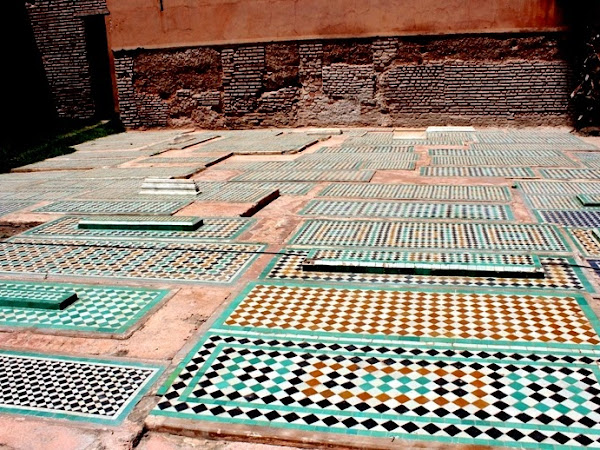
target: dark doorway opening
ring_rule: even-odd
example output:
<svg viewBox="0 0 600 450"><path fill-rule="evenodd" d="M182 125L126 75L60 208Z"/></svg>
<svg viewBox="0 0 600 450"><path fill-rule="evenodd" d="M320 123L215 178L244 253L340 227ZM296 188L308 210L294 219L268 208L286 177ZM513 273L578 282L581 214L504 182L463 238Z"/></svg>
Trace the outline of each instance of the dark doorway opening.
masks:
<svg viewBox="0 0 600 450"><path fill-rule="evenodd" d="M105 18L102 14L84 17L87 52L90 69L92 94L94 100L96 117L98 119L108 119L113 118L115 114L114 107L113 90L110 66Z"/></svg>

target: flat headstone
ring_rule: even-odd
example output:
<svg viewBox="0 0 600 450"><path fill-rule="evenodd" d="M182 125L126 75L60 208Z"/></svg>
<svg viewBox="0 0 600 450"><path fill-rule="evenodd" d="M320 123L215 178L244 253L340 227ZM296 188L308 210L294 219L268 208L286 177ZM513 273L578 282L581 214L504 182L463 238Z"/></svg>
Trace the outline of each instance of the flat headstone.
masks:
<svg viewBox="0 0 600 450"><path fill-rule="evenodd" d="M203 221L200 217L174 216L165 216L161 217L151 216L98 216L100 217L85 218L79 219L78 228L83 229L103 229L126 230L152 230L175 231L194 231L203 225Z"/></svg>
<svg viewBox="0 0 600 450"><path fill-rule="evenodd" d="M68 291L64 292L58 292L21 289L0 289L0 307L28 308L39 309L62 310L76 301L78 297L76 293Z"/></svg>

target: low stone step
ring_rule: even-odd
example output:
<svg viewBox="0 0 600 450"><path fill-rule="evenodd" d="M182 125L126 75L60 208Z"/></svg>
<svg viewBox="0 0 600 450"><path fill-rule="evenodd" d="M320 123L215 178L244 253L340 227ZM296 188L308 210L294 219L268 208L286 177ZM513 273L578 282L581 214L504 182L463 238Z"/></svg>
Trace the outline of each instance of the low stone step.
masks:
<svg viewBox="0 0 600 450"><path fill-rule="evenodd" d="M62 310L76 301L78 297L76 293L68 291L62 292L19 289L0 289L0 307L26 308L56 310Z"/></svg>
<svg viewBox="0 0 600 450"><path fill-rule="evenodd" d="M582 205L586 207L600 207L600 195L596 195L580 194L581 195L577 195L577 198Z"/></svg>
<svg viewBox="0 0 600 450"><path fill-rule="evenodd" d="M438 275L475 277L483 276L488 277L518 278L544 278L544 271L539 258L535 255L470 253L434 252L408 252L365 250L333 250L313 249L308 254L302 265L303 270L310 271L393 274Z"/></svg>
<svg viewBox="0 0 600 450"><path fill-rule="evenodd" d="M198 217L178 216L97 216L99 217L81 218L78 223L78 228L85 229L105 229L128 230L187 231L194 231L203 225L203 219Z"/></svg>

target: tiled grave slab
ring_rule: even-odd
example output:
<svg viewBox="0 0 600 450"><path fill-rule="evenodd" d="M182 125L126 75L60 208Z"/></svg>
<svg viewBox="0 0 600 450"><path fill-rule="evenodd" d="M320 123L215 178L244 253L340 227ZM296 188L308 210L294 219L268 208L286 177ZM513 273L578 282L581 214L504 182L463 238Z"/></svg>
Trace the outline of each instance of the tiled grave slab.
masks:
<svg viewBox="0 0 600 450"><path fill-rule="evenodd" d="M277 189L257 189L253 186L249 186L245 183L227 183L221 187L221 188L202 193L197 196L196 201L203 201L227 202L240 203L253 203L258 202L264 199L273 198L277 198L279 194Z"/></svg>
<svg viewBox="0 0 600 450"><path fill-rule="evenodd" d="M515 158L519 157L534 158L567 158L561 151L548 149L546 150L540 150L517 147L513 149L507 149L503 148L499 149L476 149L472 147L467 149L463 148L436 148L427 150L429 155L439 157L443 156L448 157L470 157L474 156L479 157L506 157Z"/></svg>
<svg viewBox="0 0 600 450"><path fill-rule="evenodd" d="M17 201L6 201L2 200L0 203L0 216L2 216L26 208L35 204L35 203L31 202Z"/></svg>
<svg viewBox="0 0 600 450"><path fill-rule="evenodd" d="M600 170L600 158L596 159L588 159L583 161L585 166L591 169L598 171Z"/></svg>
<svg viewBox="0 0 600 450"><path fill-rule="evenodd" d="M587 194L600 194L600 182L580 182L576 183L556 181L519 181L516 186L525 193L531 195L575 195L584 193Z"/></svg>
<svg viewBox="0 0 600 450"><path fill-rule="evenodd" d="M82 170L106 167L117 166L126 162L134 160L136 157L135 155L130 157L114 158L96 158L74 159L63 157L53 158L32 164L20 167L15 169L15 172L43 171L48 170Z"/></svg>
<svg viewBox="0 0 600 450"><path fill-rule="evenodd" d="M576 167L577 163L564 156L529 157L525 156L470 156L433 156L431 159L431 165L436 166L457 166L461 167L468 166L521 166L546 167L550 166L561 167ZM555 177L546 177L550 179Z"/></svg>
<svg viewBox="0 0 600 450"><path fill-rule="evenodd" d="M583 206L588 207L599 207L600 205L600 195L597 195L581 194L577 196L577 199Z"/></svg>
<svg viewBox="0 0 600 450"><path fill-rule="evenodd" d="M311 153L300 156L296 161L309 162L313 162L317 164L344 163L354 162L359 165L368 163L379 164L393 163L398 164L414 162L419 159L419 155L411 152L403 153L321 153Z"/></svg>
<svg viewBox="0 0 600 450"><path fill-rule="evenodd" d="M311 200L299 214L304 215L330 216L345 217L378 217L424 219L466 219L473 220L506 221L513 219L512 213L508 205L461 204L455 203L403 203L392 201L365 201L323 200Z"/></svg>
<svg viewBox="0 0 600 450"><path fill-rule="evenodd" d="M465 143L474 141L474 133L470 131L443 131L427 131L426 134L427 140L430 141L436 145L450 143L448 144L461 145Z"/></svg>
<svg viewBox="0 0 600 450"><path fill-rule="evenodd" d="M254 171L265 171L298 170L304 171L319 170L351 170L359 168L360 163L355 161L315 160L296 160L294 161L236 161L217 165L216 169L231 170Z"/></svg>
<svg viewBox="0 0 600 450"><path fill-rule="evenodd" d="M148 158L138 161L139 164L201 164L207 166L212 165L229 157L229 154L224 154L226 155L205 157L201 156L187 157L163 157L157 156Z"/></svg>
<svg viewBox="0 0 600 450"><path fill-rule="evenodd" d="M589 169L540 169L540 172L544 178L557 179L600 179L600 171Z"/></svg>
<svg viewBox="0 0 600 450"><path fill-rule="evenodd" d="M35 212L57 213L80 214L138 214L155 215L172 214L190 203L190 200L155 201L117 200L99 200L95 201L91 200L72 200L70 201L61 201L55 202L43 207L36 209Z"/></svg>
<svg viewBox="0 0 600 450"><path fill-rule="evenodd" d="M294 285L278 282L256 282L249 285L231 305L222 321L215 323L214 328L245 330L264 333L282 332L287 334L308 333L312 336L333 335L350 338L364 336L413 340L424 337L433 342L450 342L458 340L478 341L488 345L510 342L517 346L530 344L544 347L565 345L591 349L598 348L600 340L597 334L600 324L582 296L573 296L482 293L467 291L437 291L415 288L398 289L329 287L322 285Z"/></svg>
<svg viewBox="0 0 600 450"><path fill-rule="evenodd" d="M286 248L281 256L276 257L265 271L262 278L286 281L366 284L372 285L409 286L462 286L476 288L486 287L503 290L507 288L516 289L553 291L558 290L566 290L595 292L573 259L556 257L540 257L545 278L509 278L488 276L459 276L396 274L321 272L303 271L303 265L309 251L292 248Z"/></svg>
<svg viewBox="0 0 600 450"><path fill-rule="evenodd" d="M66 308L61 310L23 308L12 305L6 305L0 306L0 327L7 328L20 327L71 332L124 334L135 325L163 300L168 293L166 290L112 286L63 284L51 283L34 283L15 281L0 281L0 292L11 290L24 291L44 297L63 294L67 292L77 294L77 300Z"/></svg>
<svg viewBox="0 0 600 450"><path fill-rule="evenodd" d="M569 228L569 234L574 238L575 243L584 254L585 256L592 257L596 257L600 258L600 241L598 237L597 233L595 229L583 228Z"/></svg>
<svg viewBox="0 0 600 450"><path fill-rule="evenodd" d="M291 244L313 246L392 247L423 249L468 249L489 251L496 250L506 251L553 252L566 252L570 250L562 239L557 228L551 225L535 224L517 224L473 223L466 222L458 223L426 222L376 221L355 220L351 221L315 219L306 221L290 242Z"/></svg>
<svg viewBox="0 0 600 450"><path fill-rule="evenodd" d="M160 366L114 360L104 360L0 351L0 412L54 418L68 419L77 421L117 425L124 419L157 379L163 370Z"/></svg>
<svg viewBox="0 0 600 450"><path fill-rule="evenodd" d="M190 179L153 178L145 178L140 188L139 193L140 196L149 195L175 196L182 195L195 197L198 193L198 188L194 180Z"/></svg>
<svg viewBox="0 0 600 450"><path fill-rule="evenodd" d="M360 164L360 169L385 170L415 170L416 164L412 162L406 160L398 159L392 159L385 161L365 161Z"/></svg>
<svg viewBox="0 0 600 450"><path fill-rule="evenodd" d="M135 230L178 231L194 231L203 225L203 219L199 217L175 216L110 216L99 216L91 218L81 218L78 223L78 228L87 229L118 230Z"/></svg>
<svg viewBox="0 0 600 450"><path fill-rule="evenodd" d="M300 133L276 133L269 131L246 131L240 132L219 133L225 136L223 139L216 140L206 143L194 150L196 152L231 152L237 154L270 154L295 153L319 141L315 136L310 136Z"/></svg>
<svg viewBox="0 0 600 450"><path fill-rule="evenodd" d="M535 214L542 222L559 224L565 226L588 227L600 227L600 211L565 210L534 210Z"/></svg>
<svg viewBox="0 0 600 450"><path fill-rule="evenodd" d="M231 283L249 266L265 247L259 244L211 243L169 243L133 241L85 240L45 240L20 238L7 242L0 242L0 272L15 273L47 274L74 277L101 277L178 282Z"/></svg>
<svg viewBox="0 0 600 450"><path fill-rule="evenodd" d="M576 197L572 195L568 196L556 195L537 195L526 197L528 204L535 209L557 209L574 210L582 208L582 204L577 201Z"/></svg>
<svg viewBox="0 0 600 450"><path fill-rule="evenodd" d="M305 195L316 186L316 183L288 182L246 182L244 185L256 190L271 190L278 189L281 195Z"/></svg>
<svg viewBox="0 0 600 450"><path fill-rule="evenodd" d="M168 178L187 178L204 169L205 165L201 165L194 167L133 167L123 168L95 169L83 171L78 171L71 174L69 178L76 179L125 179L129 178L136 179L143 179L151 177Z"/></svg>
<svg viewBox="0 0 600 450"><path fill-rule="evenodd" d="M159 241L167 241L171 240L182 242L214 240L228 240L236 238L254 223L254 219L236 217L232 218L205 218L203 226L194 231L185 231L125 230L79 229L78 224L82 217L72 216L57 219L26 231L20 235L32 238L63 239L76 239L80 238L91 239L129 239Z"/></svg>
<svg viewBox="0 0 600 450"><path fill-rule="evenodd" d="M596 274L596 275L600 276L600 260L594 259L588 259L587 261L594 270L594 271Z"/></svg>
<svg viewBox="0 0 600 450"><path fill-rule="evenodd" d="M145 147L160 142L165 142L183 134L178 130L162 130L156 131L133 132L121 133L107 136L80 144L73 147L77 150L91 151L94 150L134 150Z"/></svg>
<svg viewBox="0 0 600 450"><path fill-rule="evenodd" d="M530 168L522 167L458 167L452 166L448 167L438 166L436 167L422 167L420 173L422 176L439 177L494 177L517 178L532 178L537 177Z"/></svg>
<svg viewBox="0 0 600 450"><path fill-rule="evenodd" d="M508 202L512 199L509 188L498 186L477 186L396 184L347 184L332 184L326 187L318 196L323 197L329 197L406 200L448 200L471 201L500 202Z"/></svg>
<svg viewBox="0 0 600 450"><path fill-rule="evenodd" d="M590 149L590 150L597 149L595 146L567 133L547 132L534 132L528 131L508 130L510 131L497 132L479 131L475 133L477 143L471 145L473 148L482 149L503 149L522 148L526 147L531 148L556 148L577 150Z"/></svg>
<svg viewBox="0 0 600 450"><path fill-rule="evenodd" d="M28 200L37 202L44 201L53 201L68 198L72 198L82 192L81 190L70 190L66 189L64 190L55 190L57 191L49 190L48 191L42 190L33 190L10 192L3 192L0 199L5 200L17 201Z"/></svg>
<svg viewBox="0 0 600 450"><path fill-rule="evenodd" d="M159 393L163 395L152 415L220 423L264 426L255 430L263 436L271 436L279 430L333 433L353 442L359 437L418 440L428 443L515 446L529 448L575 448L600 445L600 411L596 399L600 389L596 356L570 355L563 352L536 352L505 349L492 351L441 346L435 349L417 344L403 345L396 342L377 343L344 341L324 342L309 338L226 334L212 332L191 351Z"/></svg>
<svg viewBox="0 0 600 450"><path fill-rule="evenodd" d="M336 272L397 274L408 273L423 275L437 274L442 275L515 277L544 277L544 271L538 257L534 255L521 255L473 253L453 253L409 252L374 250L366 250L312 249L301 266L304 271Z"/></svg>
<svg viewBox="0 0 600 450"><path fill-rule="evenodd" d="M353 142L344 142L343 146L335 147L323 147L315 152L315 154L335 154L340 153L344 154L349 153L383 153L388 154L403 153L410 154L414 152L414 146L410 145L361 145L353 144Z"/></svg>
<svg viewBox="0 0 600 450"><path fill-rule="evenodd" d="M369 170L339 171L308 171L285 170L281 171L254 171L245 173L235 177L231 181L361 181L368 182L373 176L375 171Z"/></svg>
<svg viewBox="0 0 600 450"><path fill-rule="evenodd" d="M72 291L41 291L31 290L23 287L13 288L2 288L0 285L0 307L28 308L39 309L62 310L77 300L77 294Z"/></svg>

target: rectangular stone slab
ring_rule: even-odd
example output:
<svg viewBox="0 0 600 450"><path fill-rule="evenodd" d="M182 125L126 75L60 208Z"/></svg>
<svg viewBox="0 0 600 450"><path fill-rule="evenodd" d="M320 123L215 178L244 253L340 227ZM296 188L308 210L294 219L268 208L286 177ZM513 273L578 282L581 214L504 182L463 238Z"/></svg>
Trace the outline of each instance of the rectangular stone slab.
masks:
<svg viewBox="0 0 600 450"><path fill-rule="evenodd" d="M0 307L28 308L39 309L62 310L76 301L78 297L76 293L71 291L61 292L53 292L47 291L43 292L24 289L0 289Z"/></svg>
<svg viewBox="0 0 600 450"><path fill-rule="evenodd" d="M91 218L83 218L79 220L78 228L83 229L105 229L128 230L152 230L175 231L194 231L203 225L203 219L198 217L186 217L182 216L178 217L170 216L161 217L149 216L100 216Z"/></svg>
<svg viewBox="0 0 600 450"><path fill-rule="evenodd" d="M544 278L545 274L539 258L535 255L523 255L435 252L399 252L368 250L330 250L312 249L302 264L302 270L311 271L393 274L468 276L476 277L488 276L511 278Z"/></svg>
<svg viewBox="0 0 600 450"><path fill-rule="evenodd" d="M581 195L577 195L577 199L580 201L583 206L588 207L600 207L600 195L579 194Z"/></svg>

